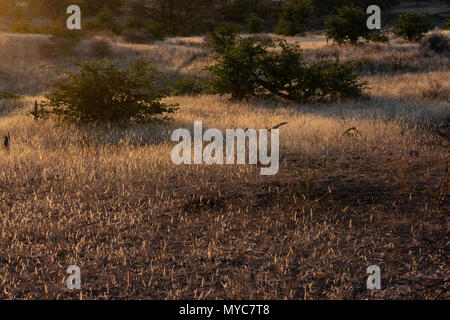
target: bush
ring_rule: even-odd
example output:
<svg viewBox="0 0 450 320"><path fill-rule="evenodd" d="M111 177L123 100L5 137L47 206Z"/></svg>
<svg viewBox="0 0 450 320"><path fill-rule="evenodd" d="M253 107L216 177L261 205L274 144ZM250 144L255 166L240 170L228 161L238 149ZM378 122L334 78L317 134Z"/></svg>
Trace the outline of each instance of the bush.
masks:
<svg viewBox="0 0 450 320"><path fill-rule="evenodd" d="M388 35L387 34L377 30L375 30L370 33L369 40L378 43L389 43L390 40Z"/></svg>
<svg viewBox="0 0 450 320"><path fill-rule="evenodd" d="M146 34L144 30L132 29L127 29L123 31L121 35L122 37L126 42L133 43L141 44L146 43L153 41L152 37L151 37L147 34Z"/></svg>
<svg viewBox="0 0 450 320"><path fill-rule="evenodd" d="M38 116L45 119L52 117L59 121L64 121L79 124L92 124L107 123L126 124L134 122L143 122L166 119L166 114L174 113L176 106L164 104L161 100L166 96L167 90L157 88L157 72L147 60L139 60L133 64L129 70L121 70L118 65L110 64L106 61L77 63L76 66L81 70L77 73L56 68L50 68L65 77L50 81L48 87L53 88L53 92L45 95L46 100L41 103L41 109Z"/></svg>
<svg viewBox="0 0 450 320"><path fill-rule="evenodd" d="M441 34L432 34L424 39L421 44L421 46L422 50L426 51L430 51L439 54L450 54L450 39L448 36Z"/></svg>
<svg viewBox="0 0 450 320"><path fill-rule="evenodd" d="M126 42L139 43L147 43L152 42L158 40L162 40L165 38L166 34L164 27L162 24L155 22L148 24L141 20L132 18L129 18L126 24L124 29L121 34Z"/></svg>
<svg viewBox="0 0 450 320"><path fill-rule="evenodd" d="M362 95L363 83L358 83L358 76L353 72L357 64L352 62L341 64L339 59L333 60L323 60L310 65L305 62L300 47L294 44L288 44L285 40L280 40L278 44L281 48L281 52L268 52L261 61L261 70L257 82L271 93L286 99L298 102L304 102L311 99L324 99L335 100L339 98L355 98Z"/></svg>
<svg viewBox="0 0 450 320"><path fill-rule="evenodd" d="M98 12L94 20L88 21L85 26L87 30L92 31L110 31L116 34L120 34L122 30L121 25L117 21L114 13L107 6L103 6Z"/></svg>
<svg viewBox="0 0 450 320"><path fill-rule="evenodd" d="M10 27L10 31L16 33L21 33L23 34L30 33L32 28L29 23L21 19L16 22Z"/></svg>
<svg viewBox="0 0 450 320"><path fill-rule="evenodd" d="M280 18L275 30L277 34L289 36L294 36L303 33L306 29L313 15L313 8L311 0L288 0L283 7L280 14Z"/></svg>
<svg viewBox="0 0 450 320"><path fill-rule="evenodd" d="M227 44L225 48L217 50L217 54L216 58L217 64L206 68L210 72L215 76L212 82L213 92L219 94L225 94L230 93L233 100L239 100L247 99L257 94L260 90L260 86L257 82L259 74L259 70L260 60L265 56L267 44L258 38L251 38L233 40L233 44Z"/></svg>
<svg viewBox="0 0 450 320"><path fill-rule="evenodd" d="M345 6L337 10L338 14L329 17L326 22L326 33L327 37L340 44L347 42L356 45L360 38L363 38L369 40L372 32L367 27L367 15L362 8L353 6Z"/></svg>
<svg viewBox="0 0 450 320"><path fill-rule="evenodd" d="M220 54L224 52L228 48L233 46L240 30L236 25L228 23L220 26L215 29L214 32L209 33L206 39L207 44L211 51Z"/></svg>
<svg viewBox="0 0 450 320"><path fill-rule="evenodd" d="M420 41L424 36L427 32L433 29L433 25L430 19L426 16L422 14L406 13L398 17L394 22L394 32L397 36L401 37L406 40L411 41Z"/></svg>
<svg viewBox="0 0 450 320"><path fill-rule="evenodd" d="M244 23L253 15L266 19L270 16L273 11L273 6L271 0L231 0L222 6L222 13L226 21L232 21L238 23Z"/></svg>
<svg viewBox="0 0 450 320"><path fill-rule="evenodd" d="M272 46L269 40L255 37L247 38L241 38L234 34L230 33L225 46L215 51L216 64L206 68L214 77L212 84L212 92L219 94L231 94L232 100L241 100L260 95L274 95L297 102L303 102L313 99L323 99L354 98L362 95L365 84L358 82L358 78L354 71L355 63L342 64L337 60L326 60L310 65L305 62L300 47L294 44L289 44L283 40L278 40L278 45L282 50L268 50Z"/></svg>
<svg viewBox="0 0 450 320"><path fill-rule="evenodd" d="M261 18L257 16L251 16L247 21L247 27L249 32L252 33L259 33L263 31L264 25L264 20Z"/></svg>
<svg viewBox="0 0 450 320"><path fill-rule="evenodd" d="M450 19L447 19L447 22L442 25L441 28L441 29L448 30L450 29Z"/></svg>
<svg viewBox="0 0 450 320"><path fill-rule="evenodd" d="M38 50L39 54L48 59L48 58L53 59L62 56L66 57L76 55L76 48L80 40L76 39L58 37L53 36L47 41L38 44Z"/></svg>
<svg viewBox="0 0 450 320"><path fill-rule="evenodd" d="M106 1L102 0L76 0L82 9L84 13L90 16L95 16L101 11L107 9L115 14L119 14L125 3L125 0L110 0Z"/></svg>
<svg viewBox="0 0 450 320"><path fill-rule="evenodd" d="M15 100L20 99L20 95L13 93L11 93L3 91L0 90L0 100Z"/></svg>
<svg viewBox="0 0 450 320"><path fill-rule="evenodd" d="M193 96L208 92L208 84L207 80L201 78L196 76L187 76L189 77L184 77L177 79L172 89L172 95L177 96L181 96L186 95Z"/></svg>
<svg viewBox="0 0 450 320"><path fill-rule="evenodd" d="M94 57L106 57L112 54L112 49L111 45L108 41L101 39L94 39L90 41L89 46L89 54Z"/></svg>
<svg viewBox="0 0 450 320"><path fill-rule="evenodd" d="M70 40L74 42L76 42L80 41L84 38L85 34L83 30L67 30L66 20L63 16L63 18L59 18L54 20L51 24L46 26L42 28L42 32L46 34L48 34L57 38L62 38Z"/></svg>
<svg viewBox="0 0 450 320"><path fill-rule="evenodd" d="M445 90L439 82L432 82L428 85L430 86L422 91L422 96L427 99L433 100L437 100L444 96Z"/></svg>

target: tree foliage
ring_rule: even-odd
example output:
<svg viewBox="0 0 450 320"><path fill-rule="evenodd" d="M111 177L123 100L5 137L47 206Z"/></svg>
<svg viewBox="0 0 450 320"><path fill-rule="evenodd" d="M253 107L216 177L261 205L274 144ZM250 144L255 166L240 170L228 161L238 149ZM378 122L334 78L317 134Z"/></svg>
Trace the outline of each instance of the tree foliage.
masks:
<svg viewBox="0 0 450 320"><path fill-rule="evenodd" d="M405 39L409 41L420 41L425 35L429 31L433 29L433 24L431 20L426 16L422 14L409 13L405 13L397 18L394 23L395 33L396 35Z"/></svg>
<svg viewBox="0 0 450 320"><path fill-rule="evenodd" d="M288 0L286 4L283 7L280 14L280 18L275 30L277 34L289 36L294 36L303 33L306 29L312 18L313 18L314 10L311 0Z"/></svg>
<svg viewBox="0 0 450 320"><path fill-rule="evenodd" d="M248 99L255 96L269 94L297 102L303 102L313 99L355 98L362 94L365 84L360 82L354 71L355 63L349 63L342 64L339 60L326 60L311 64L306 63L299 45L289 44L283 40L278 40L278 50L270 50L273 46L270 40L256 37L242 38L231 30L225 37L223 28L220 35L212 36L211 39L224 39L220 45L214 44L209 45L214 50L216 64L206 68L214 77L212 85L214 92L220 94L231 94L231 98L235 100Z"/></svg>
<svg viewBox="0 0 450 320"><path fill-rule="evenodd" d="M345 6L337 10L337 14L329 17L326 22L326 34L328 38L332 39L336 42L341 44L349 41L351 44L355 44L362 38L367 40L370 39L371 31L367 27L367 14L362 8L353 6Z"/></svg>
<svg viewBox="0 0 450 320"><path fill-rule="evenodd" d="M133 122L144 122L165 119L168 114L173 113L177 106L164 104L162 100L168 92L163 88L158 88L158 73L148 60L140 60L134 63L129 69L123 70L117 65L111 64L105 60L100 62L85 62L76 64L80 71L76 73L71 71L55 68L49 68L64 76L51 81L48 85L53 91L45 95L46 100L41 103L42 108L39 112L39 116L43 118L53 117L57 120L80 124L114 123L125 124Z"/></svg>

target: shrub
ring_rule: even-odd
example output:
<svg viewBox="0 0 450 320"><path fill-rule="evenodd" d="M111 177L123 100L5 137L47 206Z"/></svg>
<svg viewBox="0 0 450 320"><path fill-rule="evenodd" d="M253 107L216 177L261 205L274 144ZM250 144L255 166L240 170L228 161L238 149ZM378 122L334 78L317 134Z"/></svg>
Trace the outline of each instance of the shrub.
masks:
<svg viewBox="0 0 450 320"><path fill-rule="evenodd" d="M422 96L427 99L433 100L437 100L441 98L443 95L445 91L441 84L438 82L430 82L429 87L423 90L422 92Z"/></svg>
<svg viewBox="0 0 450 320"><path fill-rule="evenodd" d="M20 95L13 93L2 91L0 89L0 116L7 114L16 109L23 106L23 102Z"/></svg>
<svg viewBox="0 0 450 320"><path fill-rule="evenodd" d="M140 60L132 64L131 69L121 70L118 65L110 64L106 60L101 62L89 62L77 63L76 66L81 70L77 73L56 68L51 69L64 76L48 83L48 87L54 91L45 95L46 100L41 103L42 110L39 110L39 117L46 119L51 117L57 120L80 124L90 124L109 123L126 124L134 122L142 122L166 119L166 115L172 113L176 110L176 106L164 104L161 100L166 96L167 90L157 88L157 72L148 60Z"/></svg>
<svg viewBox="0 0 450 320"><path fill-rule="evenodd" d="M426 51L430 51L439 54L450 54L450 39L448 36L441 34L432 34L424 39L421 44L421 46L422 50Z"/></svg>
<svg viewBox="0 0 450 320"><path fill-rule="evenodd" d="M112 54L112 49L111 45L108 41L101 39L94 39L90 41L89 46L89 54L94 57L106 57Z"/></svg>
<svg viewBox="0 0 450 320"><path fill-rule="evenodd" d="M271 0L231 0L222 6L222 13L226 21L232 21L238 23L245 23L252 15L256 15L262 18L268 18L273 10L273 6Z"/></svg>
<svg viewBox="0 0 450 320"><path fill-rule="evenodd" d="M77 0L78 3L84 12L89 16L93 16L97 15L100 11L106 9L114 13L115 14L120 13L120 12L126 2L123 0L110 0L106 1L102 0Z"/></svg>
<svg viewBox="0 0 450 320"><path fill-rule="evenodd" d="M259 95L274 95L297 102L303 102L313 99L355 98L362 95L365 83L359 83L358 78L354 71L355 63L342 64L337 60L325 60L309 65L304 60L302 52L298 45L290 44L283 40L278 40L278 45L282 50L267 50L274 46L266 39L254 37L244 39L239 37L230 35L224 48L220 46L215 52L216 64L206 68L214 77L212 84L212 92L220 94L231 94L232 100L243 100Z"/></svg>
<svg viewBox="0 0 450 320"><path fill-rule="evenodd" d="M263 31L264 25L264 20L261 18L257 16L251 16L247 21L247 28L250 33L259 33Z"/></svg>
<svg viewBox="0 0 450 320"><path fill-rule="evenodd" d="M51 24L47 26L42 28L44 33L51 35L57 38L62 38L70 40L74 42L76 42L80 41L84 38L85 34L84 34L83 30L68 30L66 24L66 20L63 16L63 18L59 18L54 20Z"/></svg>
<svg viewBox="0 0 450 320"><path fill-rule="evenodd" d="M401 37L406 40L411 41L420 41L424 36L427 32L433 29L433 25L430 19L426 16L422 14L406 13L398 17L394 22L394 32L397 36Z"/></svg>
<svg viewBox="0 0 450 320"><path fill-rule="evenodd" d="M357 63L349 62L341 65L339 59L331 60L323 60L309 65L304 61L301 49L298 45L290 44L281 39L278 44L281 48L281 52L268 52L262 61L261 66L261 73L258 79L258 83L270 92L281 97L298 102L303 102L312 99L325 99L334 100L340 98L355 98L361 96L364 84L358 82L358 77L354 72Z"/></svg>
<svg viewBox="0 0 450 320"><path fill-rule="evenodd" d="M38 47L38 51L40 55L41 55L45 58L55 58L61 56L65 56L65 57L69 56L76 55L76 48L80 40L68 38L58 37L53 36L47 41L39 43Z"/></svg>
<svg viewBox="0 0 450 320"><path fill-rule="evenodd" d="M20 95L13 93L11 93L3 91L0 90L0 100L13 100L20 99Z"/></svg>
<svg viewBox="0 0 450 320"><path fill-rule="evenodd" d="M86 29L90 31L110 31L116 34L120 34L122 30L121 25L117 21L115 15L108 6L103 6L98 12L94 20L92 20L86 23Z"/></svg>
<svg viewBox="0 0 450 320"><path fill-rule="evenodd" d="M378 43L389 43L390 40L388 35L387 34L377 30L375 31L373 31L370 33L369 40Z"/></svg>
<svg viewBox="0 0 450 320"><path fill-rule="evenodd" d="M207 44L211 51L220 54L224 52L228 48L233 46L240 30L236 25L228 23L220 26L216 28L213 32L209 33L206 40Z"/></svg>
<svg viewBox="0 0 450 320"><path fill-rule="evenodd" d="M173 86L171 95L177 96L188 95L193 96L208 92L208 84L207 80L201 78L196 76L190 76L186 77L178 78Z"/></svg>
<svg viewBox="0 0 450 320"><path fill-rule="evenodd" d="M313 14L313 8L311 0L288 0L281 10L280 17L279 21L275 28L275 32L280 35L293 36L303 33L307 27Z"/></svg>
<svg viewBox="0 0 450 320"><path fill-rule="evenodd" d="M166 34L164 27L162 24L155 22L148 24L146 24L139 20L135 19L129 19L125 27L121 34L126 42L139 43L147 43L152 42L158 40L162 40L165 38Z"/></svg>
<svg viewBox="0 0 450 320"><path fill-rule="evenodd" d="M260 90L260 86L257 82L258 78L258 68L261 59L265 56L267 44L258 38L251 37L238 40L234 39L232 44L227 44L225 48L220 48L215 52L218 54L216 57L217 64L206 68L210 72L216 77L212 81L213 93L224 94L230 93L233 100L239 100L247 99L257 94Z"/></svg>
<svg viewBox="0 0 450 320"><path fill-rule="evenodd" d="M441 29L448 30L450 29L450 19L447 19L447 22L442 25L441 24Z"/></svg>
<svg viewBox="0 0 450 320"><path fill-rule="evenodd" d="M326 21L326 33L327 37L340 44L347 42L355 45L361 37L369 41L371 32L367 27L367 16L365 12L362 8L353 6L345 6L337 10L337 15L330 16Z"/></svg>
<svg viewBox="0 0 450 320"><path fill-rule="evenodd" d="M10 31L16 33L21 33L25 34L26 33L30 33L32 28L29 23L21 19L19 20L11 26Z"/></svg>
<svg viewBox="0 0 450 320"><path fill-rule="evenodd" d="M146 34L144 30L134 29L125 29L121 34L122 37L126 42L133 43L141 44L146 43L153 41L153 39L147 34Z"/></svg>

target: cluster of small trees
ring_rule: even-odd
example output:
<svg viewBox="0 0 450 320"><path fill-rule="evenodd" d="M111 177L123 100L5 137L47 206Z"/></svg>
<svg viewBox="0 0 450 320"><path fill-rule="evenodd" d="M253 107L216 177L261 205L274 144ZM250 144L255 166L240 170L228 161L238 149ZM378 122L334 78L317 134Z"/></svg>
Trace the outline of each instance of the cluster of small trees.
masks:
<svg viewBox="0 0 450 320"><path fill-rule="evenodd" d="M389 42L388 35L379 30L370 30L367 26L367 13L360 7L350 5L338 9L336 14L328 17L326 21L326 31L327 37L338 43L343 43L348 42L352 44L356 44L361 40L381 42ZM409 41L420 41L426 33L434 28L432 21L426 16L422 14L406 13L394 19L394 35Z"/></svg>
<svg viewBox="0 0 450 320"><path fill-rule="evenodd" d="M48 85L51 92L45 95L45 99L33 113L33 117L44 119L53 118L57 120L80 124L116 123L124 124L165 119L177 109L177 105L167 105L163 99L171 94L183 94L193 88L199 93L204 92L206 87L207 92L217 94L229 94L233 100L242 100L254 97L275 97L300 103L317 100L328 100L356 98L363 94L365 83L360 81L355 72L355 63L342 63L338 60L325 60L310 64L305 61L298 45L290 44L283 40L279 40L274 45L271 40L255 37L241 38L233 26L223 26L212 33L208 43L216 63L206 68L212 76L204 83L200 83L194 78L185 79L183 83L177 83L174 90L147 60L139 60L127 70L106 61L77 63L79 72L50 68L59 74ZM278 50L268 50L276 46Z"/></svg>
<svg viewBox="0 0 450 320"><path fill-rule="evenodd" d="M329 31L329 36L339 42L348 41L353 43L357 39L385 39L375 32L369 32L365 26L366 15L365 10L369 5L379 5L385 13L391 5L397 4L399 0L289 0L283 1L261 0L150 0L113 0L109 1L97 0L26 0L20 1L0 0L0 11L10 16L15 16L17 20L14 30L21 32L39 31L49 33L63 33L65 27L66 9L71 3L82 7L83 21L83 30L96 32L101 31L110 31L116 34L121 34L130 40L138 42L178 35L186 36L204 34L225 23L232 23L252 33L267 31L274 31L279 34L291 36L301 34L308 30L326 27ZM430 25L422 18L415 15L408 15L395 24L401 35L411 40L417 40L416 33ZM52 20L52 25L40 29L28 24L26 17L46 17ZM419 29L410 28L411 23Z"/></svg>

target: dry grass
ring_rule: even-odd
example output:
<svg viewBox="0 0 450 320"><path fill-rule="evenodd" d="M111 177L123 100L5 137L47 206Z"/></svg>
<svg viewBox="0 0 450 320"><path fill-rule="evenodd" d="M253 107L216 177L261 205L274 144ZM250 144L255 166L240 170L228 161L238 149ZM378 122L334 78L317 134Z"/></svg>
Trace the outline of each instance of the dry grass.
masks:
<svg viewBox="0 0 450 320"><path fill-rule="evenodd" d="M42 99L43 85L48 76L37 68L42 63L69 66L69 59L92 59L86 43L79 44L71 57L51 57L40 54L44 37L1 34L0 39L0 63L0 89L24 94L21 102L8 102L0 119L0 137L10 131L12 139L9 151L0 149L0 298L186 299L285 299L448 298L449 201L448 140L435 132L449 111L450 64L443 57L423 57L414 46L356 49L328 46L320 36L292 40L308 43L307 59L338 54L344 59L370 59L373 70L362 69L363 76L369 83L369 99L325 105L301 105L262 101L231 103L225 97L209 96L168 98L181 107L170 124L97 131L38 121L24 115L34 101ZM285 121L289 124L281 129L281 171L276 177L261 177L255 166L175 166L170 162L171 143L169 137L174 128L192 128L194 120L202 120L205 127L224 128L264 128ZM127 64L134 58L149 56L162 71L176 74L196 74L212 60L197 38L178 38L150 45L112 44L111 60ZM71 263L81 266L83 293L65 290L66 269ZM365 289L366 268L373 263L381 266L383 291L370 292ZM403 72L393 69L394 64L384 60L391 54L403 58L408 67ZM436 82L442 85L438 94L423 94ZM354 126L361 133L351 136L342 133Z"/></svg>

